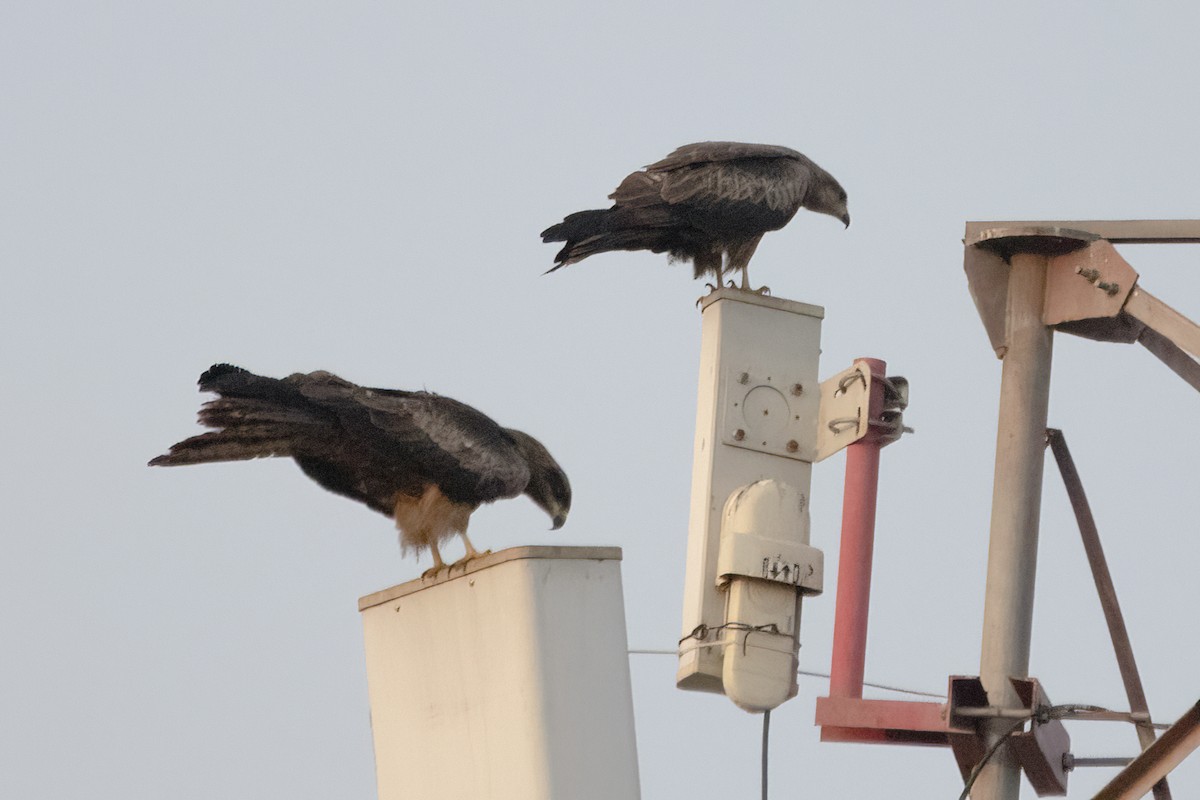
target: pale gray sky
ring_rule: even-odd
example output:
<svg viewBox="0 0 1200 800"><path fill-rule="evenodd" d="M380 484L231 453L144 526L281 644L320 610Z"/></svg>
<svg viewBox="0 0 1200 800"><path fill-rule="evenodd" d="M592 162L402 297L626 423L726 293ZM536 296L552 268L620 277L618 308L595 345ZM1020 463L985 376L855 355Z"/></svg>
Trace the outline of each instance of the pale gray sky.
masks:
<svg viewBox="0 0 1200 800"><path fill-rule="evenodd" d="M791 145L833 172L849 192L853 227L805 213L758 248L754 277L781 296L825 306L822 375L838 372L858 356L880 357L912 381L911 436L885 452L867 674L878 680L940 691L948 675L977 672L999 371L965 287L960 239L966 219L1200 217L1195 4L940 4L617 3L422 4L10 2L0 8L0 314L4 394L0 472L6 551L0 566L0 796L16 798L373 798L375 789L357 597L416 576L429 564L402 559L387 520L315 487L288 461L151 471L144 462L195 429L196 376L214 361L230 361L270 376L326 368L361 383L445 392L543 440L568 471L577 492L571 520L557 533L526 499L480 510L472 537L490 549L533 543L621 545L631 647L672 647L679 635L702 286L659 255L607 254L543 278L554 253L536 234L568 212L600 206L622 176L687 141L733 139ZM1057 337L1050 423L1065 430L1097 513L1155 714L1171 720L1197 700L1196 395L1144 350ZM674 690L675 659L640 655L631 660L644 797L751 796L757 791L759 720L718 697ZM1126 706L1062 484L1047 470L1032 668L1056 701ZM800 696L773 716L774 798L956 797L960 783L949 751L818 743L812 712L826 682L802 679ZM828 593L806 604L801 663L828 669L844 458L816 467L812 542L827 553ZM1193 318L1200 317L1200 247L1124 247L1148 289ZM1107 722L1071 726L1078 755L1133 754L1133 731ZM1088 797L1112 772L1075 772L1071 797ZM1177 797L1200 792L1196 760L1176 771Z"/></svg>

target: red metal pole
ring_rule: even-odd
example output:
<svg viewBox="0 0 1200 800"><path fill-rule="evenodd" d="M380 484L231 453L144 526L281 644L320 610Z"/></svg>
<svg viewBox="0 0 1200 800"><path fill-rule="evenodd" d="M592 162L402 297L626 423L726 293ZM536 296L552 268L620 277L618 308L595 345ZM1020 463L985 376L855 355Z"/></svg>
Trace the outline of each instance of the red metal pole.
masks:
<svg viewBox="0 0 1200 800"><path fill-rule="evenodd" d="M872 427L865 437L847 448L842 530L839 560L830 684L830 697L861 698L865 664L867 629L881 441L876 428ZM883 409L886 362L877 359L861 358L854 361L869 368L872 377L868 420L878 420Z"/></svg>

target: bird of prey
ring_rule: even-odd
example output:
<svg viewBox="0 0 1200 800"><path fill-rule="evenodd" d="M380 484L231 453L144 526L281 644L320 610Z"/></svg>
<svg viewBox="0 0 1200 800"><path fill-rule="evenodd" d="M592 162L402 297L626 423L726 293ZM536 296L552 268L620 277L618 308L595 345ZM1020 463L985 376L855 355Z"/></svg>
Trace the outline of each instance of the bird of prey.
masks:
<svg viewBox="0 0 1200 800"><path fill-rule="evenodd" d="M742 270L741 289L749 290L747 265L764 233L784 227L800 208L834 216L848 226L847 194L834 177L799 152L782 146L728 142L702 142L682 146L665 158L627 176L610 196L615 205L608 209L581 211L542 232L543 242L566 242L548 273L598 253L617 250L649 250L656 253L668 252L672 260L693 261L695 278L711 272L719 289L724 274Z"/></svg>
<svg viewBox="0 0 1200 800"><path fill-rule="evenodd" d="M450 398L423 391L406 391L361 387L327 372L297 373L282 379L263 377L229 364L215 364L199 378L200 390L219 395L201 406L198 422L215 430L182 441L148 463L154 467L290 456L308 476L327 489L363 503L395 520L403 552L430 547L435 565L426 575L446 568L437 545L457 532L463 539L467 555L452 567L481 555L467 537L468 516L482 504L526 494L552 518L554 530L564 524L572 501L568 478L543 445L525 432L503 428L478 410Z"/></svg>

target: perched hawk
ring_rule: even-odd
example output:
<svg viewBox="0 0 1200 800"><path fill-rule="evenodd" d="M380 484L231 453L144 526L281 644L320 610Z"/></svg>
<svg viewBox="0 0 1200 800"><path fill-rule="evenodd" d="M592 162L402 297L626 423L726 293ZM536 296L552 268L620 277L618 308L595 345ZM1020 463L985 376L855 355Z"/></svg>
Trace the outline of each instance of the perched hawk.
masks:
<svg viewBox="0 0 1200 800"><path fill-rule="evenodd" d="M403 550L431 548L435 572L445 567L437 545L456 533L461 534L467 551L462 563L481 554L472 546L466 532L470 514L481 504L526 494L552 518L554 530L562 526L570 508L571 492L566 475L541 443L523 432L504 428L472 407L437 394L361 387L323 371L277 379L259 376L229 364L215 364L200 377L199 389L220 395L201 406L199 422L216 430L181 441L148 464L159 467L271 457L292 457L309 477L329 490L361 502L395 520Z"/></svg>
<svg viewBox="0 0 1200 800"><path fill-rule="evenodd" d="M696 278L712 272L719 288L724 274L742 270L742 290L749 290L747 266L763 234L784 227L801 207L833 216L849 226L846 192L830 174L797 151L781 146L727 142L703 142L682 146L664 159L626 177L609 197L615 202L611 209L576 212L541 233L544 242L566 242L550 272L598 253L617 250L646 250L669 253L673 260L693 261Z"/></svg>

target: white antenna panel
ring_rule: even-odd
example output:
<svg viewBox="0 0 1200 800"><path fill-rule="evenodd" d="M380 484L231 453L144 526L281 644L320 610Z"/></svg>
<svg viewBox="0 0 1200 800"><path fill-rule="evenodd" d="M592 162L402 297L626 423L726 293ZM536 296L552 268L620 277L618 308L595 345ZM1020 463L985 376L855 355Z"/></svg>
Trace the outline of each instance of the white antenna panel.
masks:
<svg viewBox="0 0 1200 800"><path fill-rule="evenodd" d="M682 635L677 683L680 688L725 693L740 706L754 712L772 708L796 693L800 596L822 591L823 559L820 551L808 546L811 464L816 458L820 389L818 377L822 307L721 288L702 300L702 343Z"/></svg>

